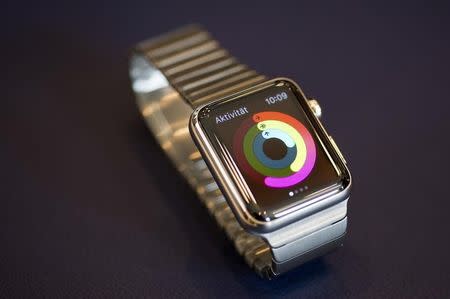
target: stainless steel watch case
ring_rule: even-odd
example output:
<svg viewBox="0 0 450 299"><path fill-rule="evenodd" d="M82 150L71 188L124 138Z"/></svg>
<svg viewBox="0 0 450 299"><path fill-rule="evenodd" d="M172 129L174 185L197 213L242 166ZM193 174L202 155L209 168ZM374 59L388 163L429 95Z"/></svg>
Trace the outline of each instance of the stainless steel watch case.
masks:
<svg viewBox="0 0 450 299"><path fill-rule="evenodd" d="M345 160L333 139L326 131L318 118L308 103L304 94L300 88L293 80L287 78L279 77L264 82L229 96L198 107L192 113L189 124L189 129L193 139L202 155L204 159L237 219L244 229L255 234L268 234L288 225L306 218L312 215L345 201L349 198L352 182L351 176ZM262 217L250 211L244 199L240 189L236 183L236 179L226 165L221 161L220 154L216 150L199 120L199 112L204 108L218 103L224 101L232 100L258 91L277 82L286 82L295 87L298 94L300 94L302 99L305 99L305 103L300 103L306 112L308 117L318 133L328 152L333 156L333 160L339 164L341 169L345 171L345 175L348 179L344 182L341 189L334 189L327 192L323 192L317 196L288 207L276 217Z"/></svg>

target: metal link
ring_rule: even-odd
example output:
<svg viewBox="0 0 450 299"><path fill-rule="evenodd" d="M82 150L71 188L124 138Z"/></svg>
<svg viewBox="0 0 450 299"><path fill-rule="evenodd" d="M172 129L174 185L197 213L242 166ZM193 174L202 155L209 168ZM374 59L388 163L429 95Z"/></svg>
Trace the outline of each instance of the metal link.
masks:
<svg viewBox="0 0 450 299"><path fill-rule="evenodd" d="M155 59L155 63L157 67L164 69L187 61L194 58L199 57L207 53L210 53L218 48L218 43L214 41L208 41L204 43L191 48L185 49L182 51L161 59Z"/></svg>
<svg viewBox="0 0 450 299"><path fill-rule="evenodd" d="M190 82L198 80L207 76L211 75L215 72L223 70L229 67L239 65L234 58L228 58L219 60L204 66L202 68L196 69L184 74L179 75L172 80L173 84L185 84L189 81Z"/></svg>
<svg viewBox="0 0 450 299"><path fill-rule="evenodd" d="M200 69L201 69L209 64L215 63L217 61L226 60L230 58L227 51L223 49L219 49L215 51L205 55L201 57L196 58L173 67L165 69L165 74L176 82L177 77L182 75L186 72L194 71Z"/></svg>

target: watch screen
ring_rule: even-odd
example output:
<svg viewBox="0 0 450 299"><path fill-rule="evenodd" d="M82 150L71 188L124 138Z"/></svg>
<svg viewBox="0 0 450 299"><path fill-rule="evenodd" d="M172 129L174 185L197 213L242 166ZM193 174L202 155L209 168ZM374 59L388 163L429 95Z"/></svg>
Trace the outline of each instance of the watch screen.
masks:
<svg viewBox="0 0 450 299"><path fill-rule="evenodd" d="M223 163L227 165L230 173L241 187L244 196L251 209L255 212L271 215L301 201L311 198L322 191L341 186L341 171L336 165L305 110L301 104L306 102L300 92L296 92L296 88L286 81L280 81L247 95L208 106L202 109L199 114L200 123L206 131L214 147L221 157Z"/></svg>

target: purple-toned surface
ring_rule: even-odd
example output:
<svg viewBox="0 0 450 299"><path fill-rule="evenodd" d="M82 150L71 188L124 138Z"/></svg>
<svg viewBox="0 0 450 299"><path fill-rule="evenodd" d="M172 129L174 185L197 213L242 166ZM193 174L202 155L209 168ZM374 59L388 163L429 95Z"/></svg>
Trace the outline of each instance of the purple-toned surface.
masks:
<svg viewBox="0 0 450 299"><path fill-rule="evenodd" d="M163 1L119 2L81 1L70 5L63 1L18 1L1 6L2 59L0 125L0 297L174 297L209 298L213 297L370 298L450 298L450 205L449 201L450 133L450 24L448 4L414 1L361 3L357 1L339 2L326 6L315 1L271 2L267 4L238 1ZM307 94L320 100L324 113L324 122L350 163L355 182L349 213L349 233L344 248L271 282L261 280L251 272L168 161L144 125L135 106L127 74L127 52L134 43L189 22L202 23L237 57L262 73L272 76L288 76L299 82Z"/></svg>

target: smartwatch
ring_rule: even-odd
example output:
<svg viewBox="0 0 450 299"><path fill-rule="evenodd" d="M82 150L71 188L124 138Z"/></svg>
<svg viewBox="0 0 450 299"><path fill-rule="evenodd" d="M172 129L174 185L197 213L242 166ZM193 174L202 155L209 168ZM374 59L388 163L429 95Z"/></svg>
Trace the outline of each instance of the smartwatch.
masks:
<svg viewBox="0 0 450 299"><path fill-rule="evenodd" d="M202 26L190 25L138 44L133 50L130 61L130 76L140 112L159 143L178 170L186 179L248 264L260 275L270 279L341 246L346 232L347 222L347 204L352 183L351 176L345 159L334 141L320 122L321 108L316 100L308 99L296 83L288 78L268 79L232 57Z"/></svg>

